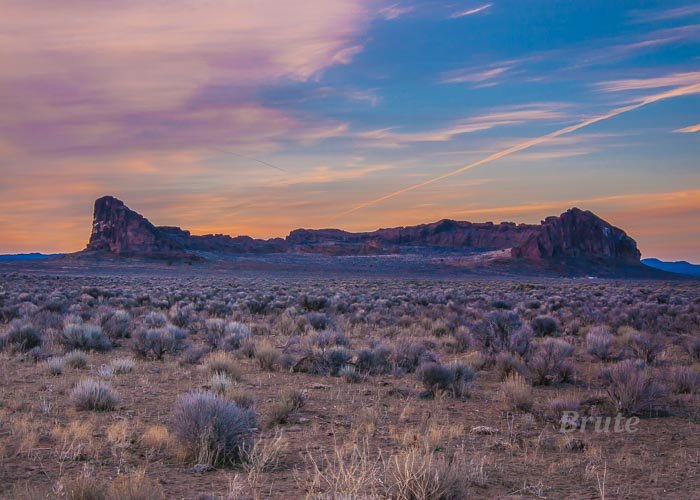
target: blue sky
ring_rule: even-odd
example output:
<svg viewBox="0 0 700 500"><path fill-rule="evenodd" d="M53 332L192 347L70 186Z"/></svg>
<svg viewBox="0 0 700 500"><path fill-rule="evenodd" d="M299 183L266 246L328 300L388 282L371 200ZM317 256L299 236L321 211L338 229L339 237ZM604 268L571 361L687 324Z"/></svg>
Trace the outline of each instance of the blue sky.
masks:
<svg viewBox="0 0 700 500"><path fill-rule="evenodd" d="M158 2L88 3L82 1L10 0L0 26L0 59L9 70L0 76L0 97L7 112L0 122L0 252L80 250L89 235L92 199L113 193L158 224L179 224L197 233L218 232L283 237L291 228L336 226L356 231L441 219L536 221L574 205L595 211L636 238L645 256L700 261L700 139L700 4L688 1L517 0L421 2L304 1L282 6L273 1L217 0L201 4L175 0L166 8ZM504 155L513 146L635 104L632 109ZM494 160L462 169L492 155Z"/></svg>

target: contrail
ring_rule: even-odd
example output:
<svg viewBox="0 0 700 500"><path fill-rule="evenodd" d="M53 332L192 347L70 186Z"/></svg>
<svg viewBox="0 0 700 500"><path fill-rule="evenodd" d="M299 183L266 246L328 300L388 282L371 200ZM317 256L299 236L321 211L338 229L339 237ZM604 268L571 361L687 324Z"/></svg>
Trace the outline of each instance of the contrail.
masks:
<svg viewBox="0 0 700 500"><path fill-rule="evenodd" d="M253 161L272 168L283 172L287 172L287 170L267 162L250 157L249 157L230 151L219 148L211 148L217 151L222 152L234 156L251 161Z"/></svg>
<svg viewBox="0 0 700 500"><path fill-rule="evenodd" d="M640 108L656 102L675 97L700 93L700 83L685 86L647 97L637 103L614 109L602 115L587 119L581 122L561 129L536 138L531 139L492 154L484 158L449 172L385 195L373 200L363 203L337 215L332 220L339 218L367 207L375 205L392 198L464 172L546 142L550 140L576 131L594 124Z"/></svg>

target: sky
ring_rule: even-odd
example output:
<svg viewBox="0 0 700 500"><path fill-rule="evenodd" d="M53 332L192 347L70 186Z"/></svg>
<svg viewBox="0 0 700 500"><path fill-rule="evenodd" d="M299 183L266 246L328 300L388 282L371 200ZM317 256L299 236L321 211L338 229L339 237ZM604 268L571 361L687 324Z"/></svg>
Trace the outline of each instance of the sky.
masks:
<svg viewBox="0 0 700 500"><path fill-rule="evenodd" d="M178 225L196 234L219 233L260 237L284 236L296 227L365 230L450 219L534 223L574 206L591 210L636 238L644 257L700 262L700 44L700 5L694 0L452 0L448 1L310 0L283 2L273 0L128 0L3 0L0 26L0 253L78 251L89 239L94 199L113 194L157 225Z"/></svg>

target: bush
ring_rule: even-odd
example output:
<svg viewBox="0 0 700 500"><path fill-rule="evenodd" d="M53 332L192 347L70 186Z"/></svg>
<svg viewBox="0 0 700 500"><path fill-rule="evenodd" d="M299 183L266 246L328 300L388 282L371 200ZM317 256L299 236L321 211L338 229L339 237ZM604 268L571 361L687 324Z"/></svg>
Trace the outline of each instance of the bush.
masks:
<svg viewBox="0 0 700 500"><path fill-rule="evenodd" d="M675 393L679 393L692 394L697 393L700 388L700 373L691 367L683 366L678 366L670 369L667 375L667 380Z"/></svg>
<svg viewBox="0 0 700 500"><path fill-rule="evenodd" d="M394 350L394 361L397 368L408 373L413 373L428 356L427 350L425 346L422 342L401 340L397 344Z"/></svg>
<svg viewBox="0 0 700 500"><path fill-rule="evenodd" d="M198 464L215 465L230 465L239 462L245 448L249 445L255 425L255 416L253 410L241 408L234 403L210 393L202 392L191 392L180 397L173 410L171 422L172 431L184 449L189 459Z"/></svg>
<svg viewBox="0 0 700 500"><path fill-rule="evenodd" d="M273 405L270 412L269 423L272 425L287 423L291 414L302 408L306 404L306 399L303 393L298 390L288 390L282 393L281 393L279 398Z"/></svg>
<svg viewBox="0 0 700 500"><path fill-rule="evenodd" d="M102 322L102 327L109 338L114 339L129 338L131 335L131 317L127 311L119 310L106 317Z"/></svg>
<svg viewBox="0 0 700 500"><path fill-rule="evenodd" d="M58 342L66 348L71 349L91 350L100 351L107 351L112 349L112 343L104 334L101 327L95 325L81 324L67 324L58 338Z"/></svg>
<svg viewBox="0 0 700 500"><path fill-rule="evenodd" d="M633 356L648 363L653 363L663 346L659 340L648 333L633 331L628 331L624 337L624 342L631 353Z"/></svg>
<svg viewBox="0 0 700 500"><path fill-rule="evenodd" d="M663 387L656 383L643 366L631 360L626 360L604 370L601 375L604 382L607 386L606 390L608 399L615 413L621 413L626 416L639 415L652 411L662 402L663 392Z"/></svg>
<svg viewBox="0 0 700 500"><path fill-rule="evenodd" d="M275 371L280 367L281 361L281 354L278 350L268 343L264 343L264 344L257 346L255 350L255 357L261 369L269 372Z"/></svg>
<svg viewBox="0 0 700 500"><path fill-rule="evenodd" d="M339 375L341 377L348 383L358 383L362 380L362 376L355 366L350 365L346 365L340 370Z"/></svg>
<svg viewBox="0 0 700 500"><path fill-rule="evenodd" d="M151 311L145 315L143 320L145 326L149 329L156 329L161 328L165 326L167 322L167 317L163 313L156 311Z"/></svg>
<svg viewBox="0 0 700 500"><path fill-rule="evenodd" d="M63 358L65 364L72 368L77 369L83 369L87 367L89 358L87 353L83 351L78 350L74 350L65 354Z"/></svg>
<svg viewBox="0 0 700 500"><path fill-rule="evenodd" d="M495 364L495 368L499 379L504 380L511 375L517 373L522 375L526 372L526 368L520 359L518 359L511 354L506 352L503 352L496 355Z"/></svg>
<svg viewBox="0 0 700 500"><path fill-rule="evenodd" d="M688 353L691 357L697 361L700 361L700 337L695 337L688 340L686 344L686 349Z"/></svg>
<svg viewBox="0 0 700 500"><path fill-rule="evenodd" d="M573 381L573 366L567 359L573 352L573 346L562 340L549 338L544 341L540 346L536 354L530 360L527 365L528 373L532 383L535 385L546 385L569 382Z"/></svg>
<svg viewBox="0 0 700 500"><path fill-rule="evenodd" d="M108 383L91 379L85 379L78 383L71 393L70 397L72 402L76 409L81 410L108 411L114 410L119 401L119 396Z"/></svg>
<svg viewBox="0 0 700 500"><path fill-rule="evenodd" d="M361 349L357 354L357 361L356 366L360 373L366 373L374 375L390 373L393 365L391 360L392 354L392 350L386 346L379 346L372 349Z"/></svg>
<svg viewBox="0 0 700 500"><path fill-rule="evenodd" d="M446 392L450 394L454 397L465 397L468 393L468 386L475 378L475 374L471 367L465 363L459 362L454 362L445 365L431 362L421 365L418 374L420 380L428 392L427 395L434 396L439 392Z"/></svg>
<svg viewBox="0 0 700 500"><path fill-rule="evenodd" d="M342 368L351 360L352 356L351 352L346 348L342 346L336 346L325 351L324 356L328 367L332 376L338 376Z"/></svg>
<svg viewBox="0 0 700 500"><path fill-rule="evenodd" d="M508 408L512 410L529 411L533 408L534 398L532 387L519 373L511 373L501 384L501 391Z"/></svg>
<svg viewBox="0 0 700 500"><path fill-rule="evenodd" d="M223 319L215 318L208 318L204 324L204 331L207 342L213 348L222 347L226 329L226 324Z"/></svg>
<svg viewBox="0 0 700 500"><path fill-rule="evenodd" d="M49 359L46 363L48 370L50 374L55 376L60 375L63 373L65 366L65 360L60 357L55 357Z"/></svg>
<svg viewBox="0 0 700 500"><path fill-rule="evenodd" d="M614 339L614 337L606 327L594 327L587 333L586 340L587 352L600 360L604 361L609 359L611 354L610 352Z"/></svg>
<svg viewBox="0 0 700 500"><path fill-rule="evenodd" d="M172 355L176 355L185 348L185 342L187 335L183 330L177 327L171 325L165 328L160 328L156 330L140 330L135 337L132 348L137 355L144 358L160 360L167 354Z"/></svg>
<svg viewBox="0 0 700 500"><path fill-rule="evenodd" d="M28 351L42 344L42 338L34 326L28 323L23 323L18 320L16 320L11 323L10 328L5 338L5 343L10 344L22 351Z"/></svg>
<svg viewBox="0 0 700 500"><path fill-rule="evenodd" d="M522 322L518 314L513 312L491 312L483 319L473 325L471 329L473 337L481 346L485 351L495 353L504 350L508 347L510 338L512 334L521 328Z"/></svg>
<svg viewBox="0 0 700 500"><path fill-rule="evenodd" d="M538 316L531 321L530 325L535 335L540 337L549 336L553 336L557 334L558 330L558 326L557 321L553 318L549 316Z"/></svg>
<svg viewBox="0 0 700 500"><path fill-rule="evenodd" d="M252 333L250 328L243 324L236 322L229 322L225 328L225 336L222 347L226 350L232 351L239 349L248 341L252 340Z"/></svg>
<svg viewBox="0 0 700 500"><path fill-rule="evenodd" d="M208 356L205 362L206 369L212 374L223 373L235 380L240 380L241 375L238 363L230 353L218 351Z"/></svg>

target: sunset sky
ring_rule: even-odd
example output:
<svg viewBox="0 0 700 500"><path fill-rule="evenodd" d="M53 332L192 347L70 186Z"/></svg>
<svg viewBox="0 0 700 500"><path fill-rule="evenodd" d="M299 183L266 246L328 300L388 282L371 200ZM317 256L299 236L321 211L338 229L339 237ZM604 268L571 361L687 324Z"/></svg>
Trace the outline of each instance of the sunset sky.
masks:
<svg viewBox="0 0 700 500"><path fill-rule="evenodd" d="M0 26L0 253L78 251L90 236L93 199L110 193L158 225L180 225L196 234L215 233L284 236L293 228L335 227L359 231L442 219L536 222L573 206L591 210L636 238L644 257L700 262L700 4L693 0L454 0L450 1L278 0L2 0Z"/></svg>

